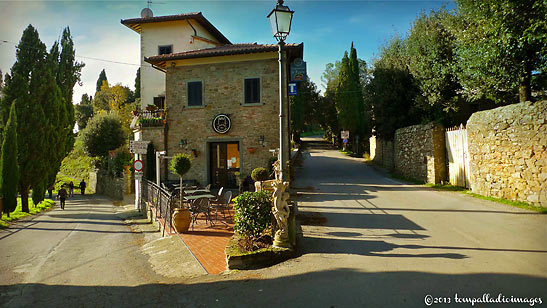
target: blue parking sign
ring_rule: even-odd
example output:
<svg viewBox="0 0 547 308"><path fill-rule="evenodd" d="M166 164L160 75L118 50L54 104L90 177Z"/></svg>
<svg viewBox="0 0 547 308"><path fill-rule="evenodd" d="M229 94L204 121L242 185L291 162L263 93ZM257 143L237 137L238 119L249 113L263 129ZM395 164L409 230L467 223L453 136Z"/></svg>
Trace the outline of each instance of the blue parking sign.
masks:
<svg viewBox="0 0 547 308"><path fill-rule="evenodd" d="M296 96L297 94L297 84L294 82L290 82L292 83L288 83L289 92L288 90L289 97L290 96Z"/></svg>

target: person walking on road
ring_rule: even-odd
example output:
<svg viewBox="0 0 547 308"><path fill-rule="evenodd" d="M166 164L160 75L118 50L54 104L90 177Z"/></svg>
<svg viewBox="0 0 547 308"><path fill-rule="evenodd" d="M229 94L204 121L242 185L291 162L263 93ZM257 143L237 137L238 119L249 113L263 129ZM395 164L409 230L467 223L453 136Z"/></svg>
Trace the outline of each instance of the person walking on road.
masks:
<svg viewBox="0 0 547 308"><path fill-rule="evenodd" d="M58 197L59 195L61 209L65 210L64 209L65 205L65 201L67 197L67 192L63 185L62 185L58 192Z"/></svg>
<svg viewBox="0 0 547 308"><path fill-rule="evenodd" d="M85 193L86 184L84 179L83 178L79 185L80 191L81 189L81 194L84 195Z"/></svg>
<svg viewBox="0 0 547 308"><path fill-rule="evenodd" d="M75 186L73 182L71 181L68 186L69 186L69 197L71 197L72 198L74 194L74 188Z"/></svg>

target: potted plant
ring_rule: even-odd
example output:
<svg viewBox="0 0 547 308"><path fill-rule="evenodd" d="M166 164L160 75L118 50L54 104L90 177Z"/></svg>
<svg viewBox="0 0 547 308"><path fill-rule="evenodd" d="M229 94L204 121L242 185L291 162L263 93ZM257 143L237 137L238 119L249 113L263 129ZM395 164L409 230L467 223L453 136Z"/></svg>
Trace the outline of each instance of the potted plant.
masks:
<svg viewBox="0 0 547 308"><path fill-rule="evenodd" d="M186 154L179 153L174 156L171 161L170 166L170 170L175 174L179 175L180 179L180 204L182 205L183 195L182 191L183 181L183 175L187 173L190 169L191 165L191 159L190 155ZM191 216L189 211L185 206L175 208L172 219L176 232L187 232L189 228L191 220Z"/></svg>
<svg viewBox="0 0 547 308"><path fill-rule="evenodd" d="M234 173L239 190L239 194L241 194L243 191L243 185L245 181L245 176L239 172L234 172Z"/></svg>
<svg viewBox="0 0 547 308"><path fill-rule="evenodd" d="M262 182L267 180L269 178L269 174L267 170L264 168L260 167L254 169L251 174L251 178L255 181L255 187L256 191L262 191L264 187L263 188Z"/></svg>

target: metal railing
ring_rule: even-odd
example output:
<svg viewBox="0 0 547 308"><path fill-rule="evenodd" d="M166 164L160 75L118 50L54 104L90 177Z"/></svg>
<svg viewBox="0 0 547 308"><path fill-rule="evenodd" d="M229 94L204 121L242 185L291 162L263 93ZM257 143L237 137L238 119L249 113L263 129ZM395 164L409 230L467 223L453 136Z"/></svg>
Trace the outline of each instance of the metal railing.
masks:
<svg viewBox="0 0 547 308"><path fill-rule="evenodd" d="M150 212L150 216L156 221L159 221L161 227L162 225L162 237L167 227L169 229L169 234L172 230L172 223L171 219L173 210L176 204L178 194L174 193L172 194L168 191L160 187L151 181L144 179L140 181L141 185L141 202L140 207L141 211L146 208L147 204Z"/></svg>

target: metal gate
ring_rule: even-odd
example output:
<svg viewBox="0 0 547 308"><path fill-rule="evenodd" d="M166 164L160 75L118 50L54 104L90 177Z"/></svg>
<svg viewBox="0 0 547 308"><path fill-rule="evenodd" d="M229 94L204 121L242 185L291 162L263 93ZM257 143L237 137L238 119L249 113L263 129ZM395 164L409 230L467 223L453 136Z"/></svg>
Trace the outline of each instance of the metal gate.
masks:
<svg viewBox="0 0 547 308"><path fill-rule="evenodd" d="M446 149L448 161L450 185L470 188L469 167L468 141L466 128L462 125L459 127L450 128L446 130Z"/></svg>

